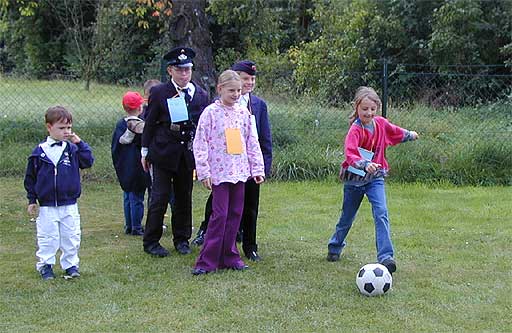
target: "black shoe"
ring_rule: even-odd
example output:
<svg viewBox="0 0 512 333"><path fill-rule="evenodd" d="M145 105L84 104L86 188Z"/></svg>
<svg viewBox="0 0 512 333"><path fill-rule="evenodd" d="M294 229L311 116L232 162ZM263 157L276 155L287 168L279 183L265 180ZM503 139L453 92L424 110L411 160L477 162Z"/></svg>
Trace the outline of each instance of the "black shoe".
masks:
<svg viewBox="0 0 512 333"><path fill-rule="evenodd" d="M55 276L53 270L52 265L48 264L46 264L39 271L43 280L51 280L55 278Z"/></svg>
<svg viewBox="0 0 512 333"><path fill-rule="evenodd" d="M387 258L389 259L384 260L381 264L386 267L391 274L393 274L396 270L396 264L394 260L391 258Z"/></svg>
<svg viewBox="0 0 512 333"><path fill-rule="evenodd" d="M194 276L200 275L204 275L208 273L209 272L205 270L200 268L196 268L192 270L192 275L196 275Z"/></svg>
<svg viewBox="0 0 512 333"><path fill-rule="evenodd" d="M237 232L236 241L237 243L241 243L243 238L243 231L239 231Z"/></svg>
<svg viewBox="0 0 512 333"><path fill-rule="evenodd" d="M262 260L262 259L258 254L256 251L250 251L246 256L248 259L254 262L258 262Z"/></svg>
<svg viewBox="0 0 512 333"><path fill-rule="evenodd" d="M125 231L125 234L129 235L133 232L132 231L131 229L125 229L124 233Z"/></svg>
<svg viewBox="0 0 512 333"><path fill-rule="evenodd" d="M179 253L183 255L190 254L191 252L191 250L188 243L187 242L184 242L177 244L175 247L178 252Z"/></svg>
<svg viewBox="0 0 512 333"><path fill-rule="evenodd" d="M328 253L327 257L327 261L332 262L334 262L339 261L340 257L340 255L335 253Z"/></svg>
<svg viewBox="0 0 512 333"><path fill-rule="evenodd" d="M201 229L199 229L196 236L192 242L193 245L199 246L203 245L204 241L205 231Z"/></svg>
<svg viewBox="0 0 512 333"><path fill-rule="evenodd" d="M154 256L163 257L165 257L169 255L169 251L162 246L158 243L153 244L148 246L144 246L144 250L145 252Z"/></svg>
<svg viewBox="0 0 512 333"><path fill-rule="evenodd" d="M144 235L144 231L142 230L132 230L131 233L131 235L136 236L142 236Z"/></svg>
<svg viewBox="0 0 512 333"><path fill-rule="evenodd" d="M244 264L245 265L238 266L234 266L230 268L233 270L240 271L244 271L250 268L249 267L249 266Z"/></svg>

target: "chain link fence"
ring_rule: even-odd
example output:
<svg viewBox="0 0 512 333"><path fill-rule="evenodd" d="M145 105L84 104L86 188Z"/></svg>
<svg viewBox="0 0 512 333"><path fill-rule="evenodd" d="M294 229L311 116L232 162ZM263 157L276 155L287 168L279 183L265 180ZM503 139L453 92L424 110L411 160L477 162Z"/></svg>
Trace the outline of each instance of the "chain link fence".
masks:
<svg viewBox="0 0 512 333"><path fill-rule="evenodd" d="M457 184L512 184L512 173L508 170L512 162L512 149L509 142L512 137L512 76L509 69L503 66L458 66L442 68L435 66L396 64L384 62L381 71L361 73L343 73L348 79L346 88L340 90L336 105L324 99L293 93L293 73L277 78L268 78L262 72L258 83L275 82L272 90L265 84L256 92L267 100L273 133L274 153L273 178L279 180L323 179L337 176L340 163L343 159L343 140L348 128L348 117L352 111L351 100L356 87L360 85L370 85L379 92L383 100L383 114L394 123L408 129L415 130L420 134L421 140L390 148L387 155L390 162L392 178L401 181L446 181ZM84 172L84 176L97 179L115 179L110 153L111 135L117 120L125 115L120 102L126 90L143 91L141 79L126 80L129 85L112 85L93 82L85 90L85 83L63 74L54 73L45 80L33 80L6 75L0 76L0 176L23 176L27 158L31 150L47 135L44 124L44 113L49 106L62 105L71 108L74 119L73 126L76 133L92 146L96 159L94 167ZM147 75L147 79L161 78L160 68Z"/></svg>

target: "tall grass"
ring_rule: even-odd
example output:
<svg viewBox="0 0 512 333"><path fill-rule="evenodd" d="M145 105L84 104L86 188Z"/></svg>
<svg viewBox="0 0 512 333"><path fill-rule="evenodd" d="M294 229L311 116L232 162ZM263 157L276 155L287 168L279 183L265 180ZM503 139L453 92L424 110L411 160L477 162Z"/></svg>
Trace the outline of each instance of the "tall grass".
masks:
<svg viewBox="0 0 512 333"><path fill-rule="evenodd" d="M506 101L495 105L455 109L436 109L414 104L390 106L387 117L398 126L417 131L420 135L420 140L389 148L388 153L392 178L406 182L430 182L447 181L454 184L489 185L495 184L512 185L512 173L507 171L512 162L512 145L508 144L512 133L512 106ZM96 157L96 165L86 173L87 177L102 179L114 179L110 156L110 140L115 123L123 114L120 101L124 92L129 89L141 91L142 87L129 87L102 85L92 85L89 91L84 91L81 82L49 81L36 81L1 78L0 86L3 96L0 100L0 175L18 175L24 172L26 158L34 146L46 136L42 115L50 105L60 104L71 107L74 115L74 127L77 133L92 146ZM343 140L348 128L347 118L352 109L349 104L338 107L330 107L312 99L277 98L269 94L268 103L274 142L273 178L280 180L323 179L336 177L343 155Z"/></svg>

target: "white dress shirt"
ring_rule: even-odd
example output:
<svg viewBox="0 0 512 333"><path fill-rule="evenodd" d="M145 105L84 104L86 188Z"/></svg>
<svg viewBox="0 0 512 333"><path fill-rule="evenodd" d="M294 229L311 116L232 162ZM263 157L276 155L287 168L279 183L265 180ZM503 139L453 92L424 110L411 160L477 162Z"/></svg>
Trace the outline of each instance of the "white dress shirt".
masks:
<svg viewBox="0 0 512 333"><path fill-rule="evenodd" d="M60 142L48 136L46 142L41 143L40 145L43 150L48 157L53 163L56 166L58 163L63 152L66 147L67 143L66 141L62 141L62 145L53 145L52 147L52 144Z"/></svg>

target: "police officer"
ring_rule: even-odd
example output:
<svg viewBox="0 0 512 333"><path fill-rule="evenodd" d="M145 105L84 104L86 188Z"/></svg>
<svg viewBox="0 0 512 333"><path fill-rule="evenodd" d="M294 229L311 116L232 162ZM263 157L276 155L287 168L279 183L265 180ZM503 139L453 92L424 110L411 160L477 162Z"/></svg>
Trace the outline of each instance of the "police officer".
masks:
<svg viewBox="0 0 512 333"><path fill-rule="evenodd" d="M163 58L168 61L167 70L171 78L169 82L158 85L152 88L146 113L145 125L142 137L142 156L141 161L145 170L152 168L152 190L143 239L144 251L155 256L164 257L169 255L168 250L161 246L160 241L164 217L172 188L174 188L175 202L171 221L174 247L181 254L190 254L189 240L192 232L192 201L193 171L195 167L192 149L192 144L199 117L205 107L210 103L206 91L191 81L192 71L192 60L195 56L195 52L191 48L183 47L176 47L169 51Z"/></svg>

